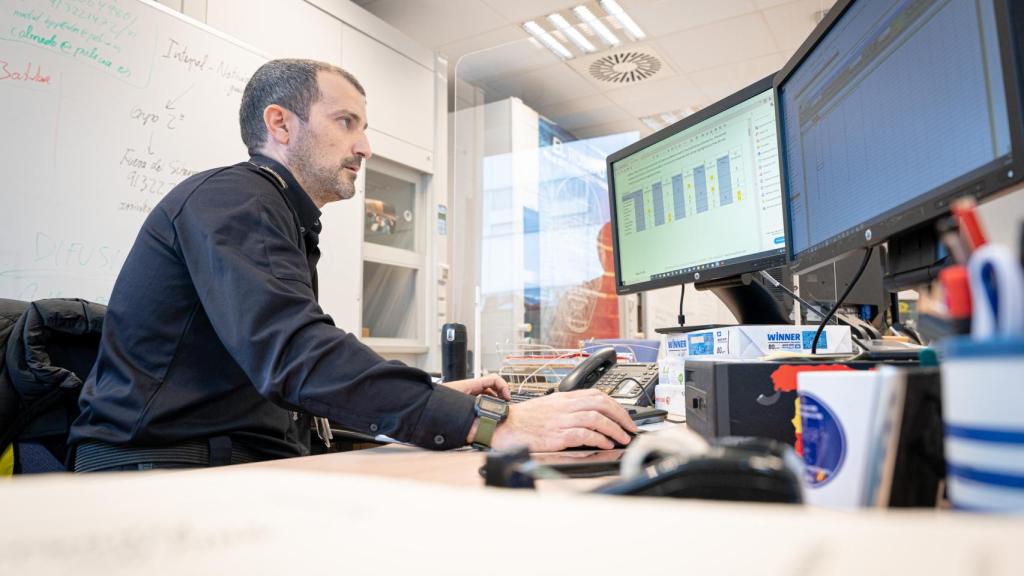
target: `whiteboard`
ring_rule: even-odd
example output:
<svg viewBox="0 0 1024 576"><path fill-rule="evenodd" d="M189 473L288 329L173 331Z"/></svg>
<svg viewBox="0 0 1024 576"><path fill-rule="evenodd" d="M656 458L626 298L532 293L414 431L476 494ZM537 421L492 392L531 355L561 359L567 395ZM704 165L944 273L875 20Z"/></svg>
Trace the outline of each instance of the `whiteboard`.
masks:
<svg viewBox="0 0 1024 576"><path fill-rule="evenodd" d="M172 187L193 173L247 159L239 133L238 112L242 91L249 77L267 58L251 48L157 4L135 0L1 0L0 15L0 126L4 126L0 163L3 172L0 229L0 297L27 300L52 297L76 297L107 304L113 283L147 214Z"/></svg>

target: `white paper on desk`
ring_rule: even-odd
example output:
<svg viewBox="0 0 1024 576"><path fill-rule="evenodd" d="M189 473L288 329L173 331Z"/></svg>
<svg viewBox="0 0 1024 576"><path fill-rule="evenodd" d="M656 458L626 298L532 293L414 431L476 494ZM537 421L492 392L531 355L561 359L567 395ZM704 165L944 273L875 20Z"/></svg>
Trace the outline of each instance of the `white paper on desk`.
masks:
<svg viewBox="0 0 1024 576"><path fill-rule="evenodd" d="M683 550L686 554L642 554L644 570L654 574L692 573L786 575L805 573L860 576L869 573L1017 575L1024 562L1024 521L929 513L851 514L784 506L727 504L676 500L546 494L527 491L459 488L355 475L241 469L17 479L0 484L0 575L94 575L234 574L279 576L317 570L324 574L422 575L631 574L637 569L638 551L608 548L607 539L594 537L597 530L640 526L645 550ZM537 545L513 547L512 538L518 535ZM482 528L479 519L484 515L494 520Z"/></svg>

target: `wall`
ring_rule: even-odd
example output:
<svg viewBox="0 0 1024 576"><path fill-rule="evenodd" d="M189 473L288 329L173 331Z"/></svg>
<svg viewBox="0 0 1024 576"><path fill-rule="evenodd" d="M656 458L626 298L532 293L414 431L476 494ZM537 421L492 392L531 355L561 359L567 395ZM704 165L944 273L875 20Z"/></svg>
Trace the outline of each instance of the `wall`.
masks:
<svg viewBox="0 0 1024 576"><path fill-rule="evenodd" d="M1019 185L1006 193L995 198L989 199L979 206L978 212L986 232L991 241L1002 243L1011 247L1020 257L1022 227L1024 227L1024 185Z"/></svg>

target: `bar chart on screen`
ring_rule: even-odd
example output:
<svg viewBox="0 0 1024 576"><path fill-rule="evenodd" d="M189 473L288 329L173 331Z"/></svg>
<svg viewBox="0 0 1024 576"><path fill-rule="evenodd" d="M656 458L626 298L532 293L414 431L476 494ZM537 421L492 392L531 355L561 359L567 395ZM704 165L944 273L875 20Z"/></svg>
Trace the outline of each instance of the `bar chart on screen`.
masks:
<svg viewBox="0 0 1024 576"><path fill-rule="evenodd" d="M744 160L742 150L738 148L732 151L703 161L687 169L680 169L671 165L665 167L666 176L652 181L645 187L637 189L623 196L621 209L633 226L624 230L624 234L644 232L650 228L661 226L742 201L744 184L746 175L743 166ZM677 159L674 164L680 163L683 159Z"/></svg>

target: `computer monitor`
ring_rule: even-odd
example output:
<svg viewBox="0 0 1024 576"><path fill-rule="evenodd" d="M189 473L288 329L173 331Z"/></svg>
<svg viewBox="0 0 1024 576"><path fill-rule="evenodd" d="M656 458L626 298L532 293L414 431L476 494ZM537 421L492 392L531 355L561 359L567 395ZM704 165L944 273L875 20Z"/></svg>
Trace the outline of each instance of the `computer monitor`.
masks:
<svg viewBox="0 0 1024 576"><path fill-rule="evenodd" d="M785 257L784 221L777 151L775 100L770 76L609 156L607 161L617 293L624 294L691 282L707 282L782 265Z"/></svg>
<svg viewBox="0 0 1024 576"><path fill-rule="evenodd" d="M950 201L965 194L981 198L1020 180L1023 175L1019 61L1012 33L1021 20L1021 3L1010 0L905 0L881 2L874 0L840 0L775 78L778 99L779 147L783 174L789 259L794 271L803 272L832 261L846 253L902 235L933 229L932 220L948 212Z"/></svg>

